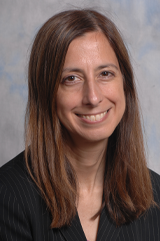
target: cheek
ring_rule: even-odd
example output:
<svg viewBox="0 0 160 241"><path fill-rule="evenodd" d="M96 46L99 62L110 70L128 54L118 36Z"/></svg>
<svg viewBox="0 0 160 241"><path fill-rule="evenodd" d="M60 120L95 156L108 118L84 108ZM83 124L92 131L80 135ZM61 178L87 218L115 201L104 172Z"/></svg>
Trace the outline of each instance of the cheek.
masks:
<svg viewBox="0 0 160 241"><path fill-rule="evenodd" d="M112 102L115 107L116 112L120 119L122 117L125 111L126 106L126 102L125 97L123 86L122 84L118 84L118 85L111 86L113 87L108 90L109 91L108 94L108 99Z"/></svg>
<svg viewBox="0 0 160 241"><path fill-rule="evenodd" d="M63 117L61 116L63 116L70 113L75 106L75 101L74 96L71 95L67 93L68 94L64 93L62 92L64 91L59 91L57 95L57 113L60 119L60 115L62 119Z"/></svg>
<svg viewBox="0 0 160 241"><path fill-rule="evenodd" d="M119 103L119 105L122 101L122 103L125 102L125 97L124 92L123 85L118 83L118 84L116 83L114 83L112 84L105 89L103 89L104 96L105 94L107 98L108 97L109 100L110 98L110 101L114 103Z"/></svg>
<svg viewBox="0 0 160 241"><path fill-rule="evenodd" d="M118 87L116 92L117 94L116 93L117 99L117 103L119 106L120 107L123 109L125 108L125 98L123 86L119 86L119 89Z"/></svg>
<svg viewBox="0 0 160 241"><path fill-rule="evenodd" d="M121 87L118 92L120 94L116 95L118 96L117 101L117 108L119 108L119 112L121 116L122 117L125 111L126 105L125 95L124 92L123 87Z"/></svg>

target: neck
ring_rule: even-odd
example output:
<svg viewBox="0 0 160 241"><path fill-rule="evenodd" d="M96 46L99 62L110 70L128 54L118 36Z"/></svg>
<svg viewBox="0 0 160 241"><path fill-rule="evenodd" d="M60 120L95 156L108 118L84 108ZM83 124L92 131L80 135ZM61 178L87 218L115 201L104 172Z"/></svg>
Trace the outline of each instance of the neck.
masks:
<svg viewBox="0 0 160 241"><path fill-rule="evenodd" d="M105 162L106 152L108 140L96 141L98 142L76 141L71 139L68 141L69 153L69 159L76 173L78 181L79 189L79 194L84 193L91 194L95 191L98 191L103 189L103 182L105 166Z"/></svg>

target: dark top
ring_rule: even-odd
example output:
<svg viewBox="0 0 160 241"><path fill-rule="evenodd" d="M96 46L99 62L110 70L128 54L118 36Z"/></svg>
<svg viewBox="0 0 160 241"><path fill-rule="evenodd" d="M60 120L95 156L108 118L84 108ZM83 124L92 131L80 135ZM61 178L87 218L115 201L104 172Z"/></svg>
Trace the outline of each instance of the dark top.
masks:
<svg viewBox="0 0 160 241"><path fill-rule="evenodd" d="M24 153L22 153L0 168L0 240L3 241L57 241L86 241L86 239L77 214L70 226L65 227L58 229L50 229L51 219L49 212L36 186L31 179L27 172L24 159ZM104 207L101 214L97 238L97 241L160 241L160 209L157 207L152 207L141 217L128 225L123 225L117 228L110 218L105 207ZM151 170L151 176L155 200L160 206L160 176Z"/></svg>

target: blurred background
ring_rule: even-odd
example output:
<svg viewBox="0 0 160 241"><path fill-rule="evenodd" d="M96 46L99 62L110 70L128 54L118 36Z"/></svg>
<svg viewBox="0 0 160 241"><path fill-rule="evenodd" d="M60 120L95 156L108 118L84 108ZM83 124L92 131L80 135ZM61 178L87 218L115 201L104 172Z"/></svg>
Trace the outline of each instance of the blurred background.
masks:
<svg viewBox="0 0 160 241"><path fill-rule="evenodd" d="M0 166L12 158L24 149L24 118L27 99L27 68L30 50L34 37L38 30L44 22L54 14L64 10L79 8L93 8L110 17L118 27L121 32L129 51L134 69L144 122L146 143L146 148L148 155L148 166L160 174L160 81L160 0L100 0L96 1L92 0L35 0L0 0Z"/></svg>

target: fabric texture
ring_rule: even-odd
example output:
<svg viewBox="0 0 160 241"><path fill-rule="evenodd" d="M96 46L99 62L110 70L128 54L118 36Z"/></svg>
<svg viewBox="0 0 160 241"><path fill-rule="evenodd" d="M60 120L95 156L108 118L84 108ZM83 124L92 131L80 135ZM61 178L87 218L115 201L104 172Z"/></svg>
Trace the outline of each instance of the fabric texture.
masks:
<svg viewBox="0 0 160 241"><path fill-rule="evenodd" d="M50 214L43 199L40 194L38 189L29 176L25 165L24 152L23 152L2 167L0 169L0 240L3 241L63 241L87 241L78 216L78 213L70 225L59 229L50 229L51 219ZM120 227L116 227L116 226L109 216L105 207L103 208L101 215L97 237L97 241L160 241L160 208L156 207L150 208L142 217L127 225L123 225ZM160 207L160 176L151 170L151 176L155 200Z"/></svg>

